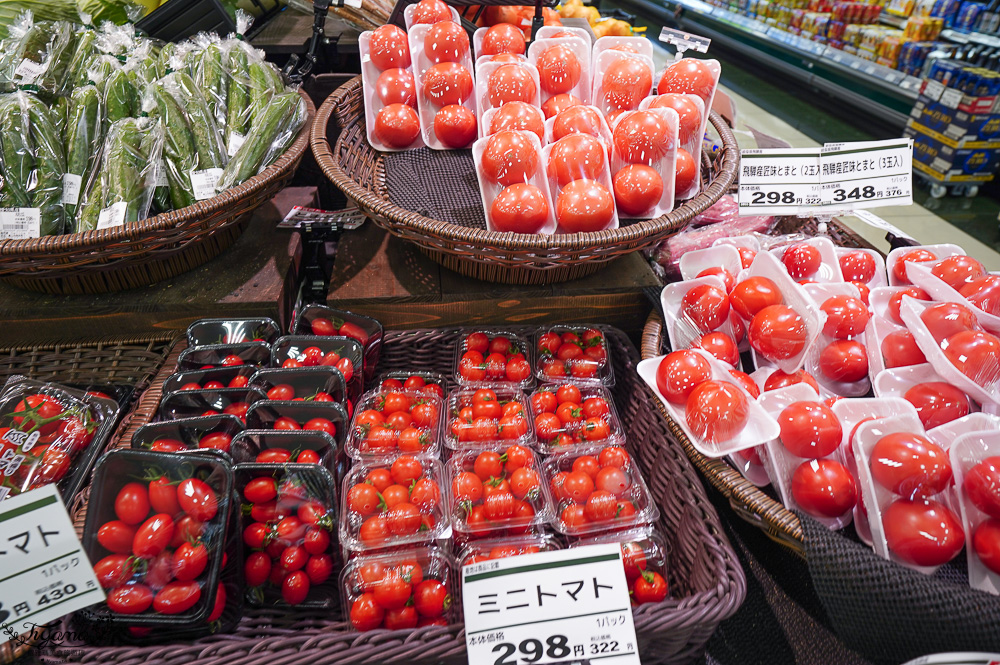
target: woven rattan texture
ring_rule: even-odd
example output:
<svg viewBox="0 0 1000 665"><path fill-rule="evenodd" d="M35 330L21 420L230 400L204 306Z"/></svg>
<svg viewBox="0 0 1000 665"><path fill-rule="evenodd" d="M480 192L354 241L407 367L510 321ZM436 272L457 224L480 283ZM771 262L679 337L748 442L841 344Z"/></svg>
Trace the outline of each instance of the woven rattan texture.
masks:
<svg viewBox="0 0 1000 665"><path fill-rule="evenodd" d="M188 207L119 227L29 240L0 240L0 279L25 289L50 293L104 293L139 287L167 279L200 266L232 245L242 233L253 211L271 199L289 183L306 150L315 107L307 95L301 93L309 111L307 121L296 140L284 155L260 174L209 199Z"/></svg>
<svg viewBox="0 0 1000 665"><path fill-rule="evenodd" d="M731 130L717 114L711 113L710 120L721 138L722 147L714 161L709 185L698 196L684 203L669 214L607 231L547 236L489 232L481 227L474 228L421 214L390 198L387 187L385 158L368 144L365 131L361 78L357 77L340 88L326 100L317 113L310 142L317 162L328 177L371 218L390 232L417 245L425 254L449 268L470 276L489 281L522 284L555 283L594 273L607 262L631 252L651 246L677 232L688 221L715 203L728 189L736 178L739 162L739 150ZM328 137L332 117L340 131L333 147ZM426 202L420 202L419 209L429 208Z"/></svg>
<svg viewBox="0 0 1000 665"><path fill-rule="evenodd" d="M614 359L617 384L613 392L626 428L631 451L642 468L662 513L660 526L671 547L671 598L661 604L639 607L634 617L644 663L687 663L697 658L720 621L734 613L745 595L745 579L698 478L680 449L671 443L665 421L652 405L652 397L635 372L639 354L622 333L608 330L609 349ZM68 643L41 651L44 662L114 663L118 665L152 665L197 662L206 665L309 662L313 665L339 665L351 663L465 663L464 632L461 625L444 628L433 627L401 632L378 631L362 634L351 632L338 614L322 617L284 611L250 610L233 633L206 638L190 643L140 646L98 647ZM379 370L410 369L449 373L459 329L440 330L387 331ZM153 415L161 394L160 387L175 362L181 348L175 348L151 388L142 397L131 425L120 440L124 446L134 430Z"/></svg>

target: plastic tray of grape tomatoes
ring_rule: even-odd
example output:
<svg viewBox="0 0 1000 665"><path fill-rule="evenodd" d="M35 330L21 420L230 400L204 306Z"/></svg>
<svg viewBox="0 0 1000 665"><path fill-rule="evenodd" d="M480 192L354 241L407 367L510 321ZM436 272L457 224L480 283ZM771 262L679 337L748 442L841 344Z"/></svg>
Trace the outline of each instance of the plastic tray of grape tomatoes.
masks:
<svg viewBox="0 0 1000 665"><path fill-rule="evenodd" d="M348 425L347 413L342 405L331 402L307 402L263 400L252 405L246 416L246 429L278 430L295 431L301 430L326 432L336 440L343 442Z"/></svg>
<svg viewBox="0 0 1000 665"><path fill-rule="evenodd" d="M531 534L533 535L513 536L504 538L477 540L469 542L462 550L457 560L460 567L485 561L561 549L561 545L555 537L549 534Z"/></svg>
<svg viewBox="0 0 1000 665"><path fill-rule="evenodd" d="M544 385L537 389L529 398L536 439L542 452L556 453L580 444L593 445L609 442L624 442L624 433L614 407L611 395L604 386L565 383Z"/></svg>
<svg viewBox="0 0 1000 665"><path fill-rule="evenodd" d="M619 543L621 547L623 565L631 599L633 606L661 602L669 595L667 566L669 559L669 552L661 535L653 527L641 527L636 529L582 538L571 544L569 548L606 543Z"/></svg>
<svg viewBox="0 0 1000 665"><path fill-rule="evenodd" d="M450 513L454 530L466 538L493 537L525 534L548 523L552 516L552 505L547 486L542 480L542 467L535 453L525 446L517 445L506 446L494 444L479 449L458 451L446 463L447 476L450 487Z"/></svg>
<svg viewBox="0 0 1000 665"><path fill-rule="evenodd" d="M338 336L327 337L299 335L288 335L278 339L271 348L271 367L293 368L317 366L334 366L340 371L347 387L348 398L353 402L357 400L363 391L364 376L363 367L363 348L355 339Z"/></svg>
<svg viewBox="0 0 1000 665"><path fill-rule="evenodd" d="M242 501L240 530L242 534L245 591L247 602L255 606L287 605L314 608L329 608L335 604L337 596L333 546L336 511L333 477L326 469L314 464L264 464L248 463L235 466L236 488Z"/></svg>
<svg viewBox="0 0 1000 665"><path fill-rule="evenodd" d="M495 443L533 445L534 437L525 396L519 389L500 387L469 387L453 391L448 397L445 444L451 450L472 446Z"/></svg>
<svg viewBox="0 0 1000 665"><path fill-rule="evenodd" d="M334 367L324 366L317 367L260 369L251 376L250 385L263 391L269 400L294 401L336 402L347 405L346 384L340 371Z"/></svg>
<svg viewBox="0 0 1000 665"><path fill-rule="evenodd" d="M343 455L338 455L339 448L337 442L326 432L314 431L246 430L235 437L232 442L231 454L235 462L240 463L254 462L261 463L278 463L319 464L325 467L336 477L339 465L347 465Z"/></svg>
<svg viewBox="0 0 1000 665"><path fill-rule="evenodd" d="M201 346L219 344L235 344L247 342L262 342L270 344L280 336L281 332L279 326L270 318L262 317L260 318L223 319L201 319L191 324L187 330L187 338L189 346Z"/></svg>
<svg viewBox="0 0 1000 665"><path fill-rule="evenodd" d="M455 379L459 385L486 383L506 383L521 389L530 388L534 383L529 356L530 350L527 340L519 335L508 331L488 330L483 329L469 331L460 341L457 347L455 359Z"/></svg>
<svg viewBox="0 0 1000 665"><path fill-rule="evenodd" d="M246 414L252 404L265 399L264 393L256 388L223 388L212 390L182 390L165 396L160 404L158 415L161 420L173 420L210 415L231 414L244 421Z"/></svg>
<svg viewBox="0 0 1000 665"><path fill-rule="evenodd" d="M150 450L157 452L180 452L189 450L214 449L229 454L233 440L244 430L242 422L234 415L225 414L151 423L144 425L134 432L131 438L131 448Z"/></svg>
<svg viewBox="0 0 1000 665"><path fill-rule="evenodd" d="M106 602L82 610L87 619L115 625L183 627L200 627L214 609L229 522L233 484L232 468L213 452L191 453L183 456L147 451L122 449L109 452L97 463L82 538L84 548L107 595Z"/></svg>
<svg viewBox="0 0 1000 665"><path fill-rule="evenodd" d="M0 399L0 454L4 462L0 476L0 499L50 484L56 483L65 502L69 503L86 481L94 461L113 430L121 409L116 401L55 384L13 379L4 387Z"/></svg>
<svg viewBox="0 0 1000 665"><path fill-rule="evenodd" d="M364 355L364 377L366 383L372 380L379 359L384 335L383 325L374 318L316 304L308 304L295 312L291 329L292 333L300 335L335 336L347 337L355 340L362 346Z"/></svg>
<svg viewBox="0 0 1000 665"><path fill-rule="evenodd" d="M267 366L271 358L271 349L268 344L259 342L249 342L237 344L225 344L190 347L181 352L178 359L178 371L209 369L221 367L234 367L246 365L261 367Z"/></svg>
<svg viewBox="0 0 1000 665"><path fill-rule="evenodd" d="M447 488L444 484L445 469L437 459L400 454L391 461L360 463L354 465L343 482L340 522L341 547L350 552L369 551L403 546L430 545L451 535L446 509L448 499Z"/></svg>
<svg viewBox="0 0 1000 665"><path fill-rule="evenodd" d="M441 450L443 400L435 394L408 390L380 390L367 393L358 404L347 444L347 452L352 458L360 460L383 457L399 453L437 457Z"/></svg>
<svg viewBox="0 0 1000 665"><path fill-rule="evenodd" d="M660 514L638 470L622 446L604 446L579 450L550 457L543 465L546 485L550 488L556 504L553 526L560 532L569 536L581 536L611 529L620 529L653 523Z"/></svg>
<svg viewBox="0 0 1000 665"><path fill-rule="evenodd" d="M408 629L432 625L447 626L459 620L458 583L453 574L453 561L439 550L419 548L388 554L366 554L353 559L344 569L341 580L345 617L356 631L364 632L380 628L391 629Z"/></svg>
<svg viewBox="0 0 1000 665"><path fill-rule="evenodd" d="M606 341L602 332L597 327L581 326L555 326L538 330L533 338L536 362L536 375L540 381L551 381L569 380L579 382L599 381L608 386L614 386L614 373L608 354Z"/></svg>
<svg viewBox="0 0 1000 665"><path fill-rule="evenodd" d="M448 387L448 378L444 375L436 372L422 371L403 371L388 371L381 376L378 384L378 389L385 390L397 390L402 389L433 393L444 398Z"/></svg>
<svg viewBox="0 0 1000 665"><path fill-rule="evenodd" d="M220 367L211 369L182 371L172 375L164 381L162 391L164 395L181 390L205 390L225 388L246 388L250 383L250 378L258 369L251 365L238 365L229 367Z"/></svg>

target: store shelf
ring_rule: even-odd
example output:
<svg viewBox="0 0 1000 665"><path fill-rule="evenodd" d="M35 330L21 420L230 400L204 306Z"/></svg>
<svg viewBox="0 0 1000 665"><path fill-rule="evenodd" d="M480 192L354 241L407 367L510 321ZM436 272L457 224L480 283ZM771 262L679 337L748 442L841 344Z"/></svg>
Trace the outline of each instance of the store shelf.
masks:
<svg viewBox="0 0 1000 665"><path fill-rule="evenodd" d="M901 128L905 126L907 117L916 99L921 83L920 79L793 34L742 15L696 0L677 0L672 4L659 4L652 0L621 0L620 4L653 20L665 23L676 21L685 29L705 36L733 51L833 96L844 103L877 117L886 123ZM682 10L675 15L675 7Z"/></svg>
<svg viewBox="0 0 1000 665"><path fill-rule="evenodd" d="M995 36L976 32L971 32L967 33L950 29L946 29L941 32L940 37L945 40L961 44L972 43L992 47L1000 47L1000 38Z"/></svg>

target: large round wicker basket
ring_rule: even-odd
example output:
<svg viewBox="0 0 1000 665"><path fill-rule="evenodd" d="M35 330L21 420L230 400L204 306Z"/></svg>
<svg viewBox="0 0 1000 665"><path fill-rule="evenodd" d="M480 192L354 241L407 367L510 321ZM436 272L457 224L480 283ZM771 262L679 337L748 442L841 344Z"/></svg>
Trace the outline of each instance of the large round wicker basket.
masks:
<svg viewBox="0 0 1000 665"><path fill-rule="evenodd" d="M118 227L36 239L0 241L0 280L29 290L60 294L75 293L102 293L140 287L170 278L197 267L217 256L235 242L243 232L254 210L271 199L289 183L305 152L315 107L307 95L301 93L309 111L307 122L290 148L280 158L261 173L215 197L184 208Z"/></svg>
<svg viewBox="0 0 1000 665"><path fill-rule="evenodd" d="M519 284L545 284L565 281L594 273L610 261L631 252L650 247L680 230L687 222L717 202L736 179L739 163L739 151L733 133L719 114L711 113L710 120L721 138L722 148L708 161L709 183L699 195L685 202L668 214L607 231L549 236L492 232L435 220L402 208L389 200L385 179L385 168L381 154L370 146L366 138L361 77L356 77L333 93L320 107L313 125L311 144L317 162L329 179L378 224L393 234L416 244L423 253L448 268L472 277L492 282ZM329 137L331 117L336 119L339 134L332 147Z"/></svg>

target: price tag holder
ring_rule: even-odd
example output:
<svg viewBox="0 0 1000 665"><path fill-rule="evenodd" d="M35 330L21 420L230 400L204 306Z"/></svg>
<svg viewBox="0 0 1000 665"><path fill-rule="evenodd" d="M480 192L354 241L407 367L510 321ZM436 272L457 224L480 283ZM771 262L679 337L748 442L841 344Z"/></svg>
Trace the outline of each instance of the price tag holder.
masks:
<svg viewBox="0 0 1000 665"><path fill-rule="evenodd" d="M41 237L40 231L41 217L39 208L0 208L0 239L28 239Z"/></svg>
<svg viewBox="0 0 1000 665"><path fill-rule="evenodd" d="M692 50L702 53L707 52L712 39L677 30L663 27L659 36L659 41L675 46L679 58L687 50Z"/></svg>
<svg viewBox="0 0 1000 665"><path fill-rule="evenodd" d="M294 206L279 224L277 228L288 229L298 228L303 224L327 224L335 227L339 230L354 230L360 227L366 220L365 214L359 209L355 207L334 211L330 211L300 206Z"/></svg>
<svg viewBox="0 0 1000 665"><path fill-rule="evenodd" d="M928 80L921 94L929 98L934 101L939 101L945 90L945 86L941 82L934 80Z"/></svg>
<svg viewBox="0 0 1000 665"><path fill-rule="evenodd" d="M957 109L963 100L963 93L959 90L948 88L940 95L940 103L945 106L952 109Z"/></svg>
<svg viewBox="0 0 1000 665"><path fill-rule="evenodd" d="M463 567L463 602L469 665L504 665L593 662L611 665L640 665L629 595L619 545L613 543L493 560Z"/></svg>
<svg viewBox="0 0 1000 665"><path fill-rule="evenodd" d="M55 485L47 485L0 502L0 555L0 644L32 634L39 626L106 599L84 551Z"/></svg>
<svg viewBox="0 0 1000 665"><path fill-rule="evenodd" d="M802 213L803 208L817 206L820 202L820 149L779 148L775 149L749 149L741 151L739 194L739 214L744 216L766 214L793 215Z"/></svg>
<svg viewBox="0 0 1000 665"><path fill-rule="evenodd" d="M884 141L860 142L826 145L822 150L821 158L822 204L844 210L897 205L910 205L912 201L912 139L893 139Z"/></svg>

